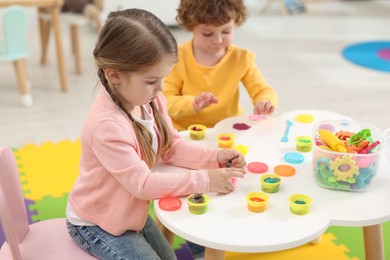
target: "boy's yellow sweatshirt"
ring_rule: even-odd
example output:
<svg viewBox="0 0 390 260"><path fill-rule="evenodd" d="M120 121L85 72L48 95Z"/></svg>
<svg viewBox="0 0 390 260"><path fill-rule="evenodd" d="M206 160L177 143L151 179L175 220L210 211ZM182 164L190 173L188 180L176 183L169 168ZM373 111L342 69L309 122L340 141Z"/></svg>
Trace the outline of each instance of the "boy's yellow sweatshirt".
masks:
<svg viewBox="0 0 390 260"><path fill-rule="evenodd" d="M179 60L171 72L164 80L164 88L163 92L167 100L168 111L175 127L179 130L186 130L189 125L196 123L204 124L208 127L212 127L221 120L230 117L244 114L244 110L239 103L239 83L242 82L252 100L253 104L261 100L269 100L276 108L278 104L277 93L265 80L255 63L255 54L249 51L233 45L230 45L225 55L217 65L210 67L199 65L196 61L192 49L192 40L182 43L179 47ZM208 107L199 112L195 112L192 105L195 97L202 92L211 92L218 98L219 102Z"/></svg>

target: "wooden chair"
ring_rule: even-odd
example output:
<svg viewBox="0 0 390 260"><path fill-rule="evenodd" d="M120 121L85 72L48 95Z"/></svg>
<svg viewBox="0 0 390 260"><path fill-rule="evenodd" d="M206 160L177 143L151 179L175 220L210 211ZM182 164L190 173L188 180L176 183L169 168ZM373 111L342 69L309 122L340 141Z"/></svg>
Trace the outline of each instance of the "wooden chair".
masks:
<svg viewBox="0 0 390 260"><path fill-rule="evenodd" d="M12 62L16 72L19 89L21 96L21 103L25 106L30 106L34 103L30 91L30 82L29 84L25 59L27 58L29 54L27 38L26 39L27 29L27 14L24 8L19 6L11 6L5 10L3 20L4 42L0 43L0 62Z"/></svg>
<svg viewBox="0 0 390 260"><path fill-rule="evenodd" d="M73 260L88 260L97 259L87 253L74 243L67 231L65 218L61 218L42 221L29 225L16 162L13 152L9 147L0 147L0 218L6 240L0 250L0 259L5 260L34 260L38 259Z"/></svg>
<svg viewBox="0 0 390 260"><path fill-rule="evenodd" d="M70 25L71 50L75 60L75 71L78 75L82 73L82 62L80 42L80 27L88 24L88 20L83 14L70 13L61 13L60 16L62 22ZM42 48L41 59L41 64L46 66L47 60L47 54L48 44L50 33L51 22L51 18L50 14L41 9L39 12L39 20L41 36L41 44Z"/></svg>

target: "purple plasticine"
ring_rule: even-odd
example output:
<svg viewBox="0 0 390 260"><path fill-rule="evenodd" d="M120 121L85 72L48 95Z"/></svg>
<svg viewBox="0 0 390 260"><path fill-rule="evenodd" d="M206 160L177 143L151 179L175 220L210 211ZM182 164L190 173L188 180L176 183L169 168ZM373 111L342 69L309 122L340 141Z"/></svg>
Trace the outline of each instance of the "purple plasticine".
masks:
<svg viewBox="0 0 390 260"><path fill-rule="evenodd" d="M251 128L250 126L244 123L235 123L234 125L233 123L233 128L237 130L247 130Z"/></svg>

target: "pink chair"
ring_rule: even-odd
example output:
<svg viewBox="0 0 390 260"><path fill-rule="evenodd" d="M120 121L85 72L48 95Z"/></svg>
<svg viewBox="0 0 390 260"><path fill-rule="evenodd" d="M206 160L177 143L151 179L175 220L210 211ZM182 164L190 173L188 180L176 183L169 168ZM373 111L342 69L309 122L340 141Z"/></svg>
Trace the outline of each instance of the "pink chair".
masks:
<svg viewBox="0 0 390 260"><path fill-rule="evenodd" d="M9 147L0 147L0 214L1 224L5 235L6 241L2 246L0 250L0 259L5 260L11 259L16 260L42 260L47 259L54 260L79 260L96 259L77 246L67 232L65 218L47 220L29 225L16 162L13 152Z"/></svg>

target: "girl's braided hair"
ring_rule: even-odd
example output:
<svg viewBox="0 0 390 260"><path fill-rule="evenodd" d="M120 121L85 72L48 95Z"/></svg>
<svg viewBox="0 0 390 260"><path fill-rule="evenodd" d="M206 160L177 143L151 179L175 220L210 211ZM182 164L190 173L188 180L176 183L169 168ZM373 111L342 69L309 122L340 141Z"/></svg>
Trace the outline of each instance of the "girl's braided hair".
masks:
<svg viewBox="0 0 390 260"><path fill-rule="evenodd" d="M152 109L155 121L160 135L158 152L155 154L152 148L152 140L151 135L147 129L141 124L137 122L120 101L117 95L111 89L105 76L104 69L109 68L124 72L138 72L146 69L158 63L166 56L171 57L173 62L177 62L177 44L175 39L165 24L154 15L147 11L139 9L127 9L127 10L111 12L108 17L106 22L100 32L98 40L93 53L97 67L100 81L116 104L129 118L133 124L134 129L136 136L141 148L141 157L151 169L155 164L156 159L171 148L172 142L168 125L153 100L149 103Z"/></svg>

